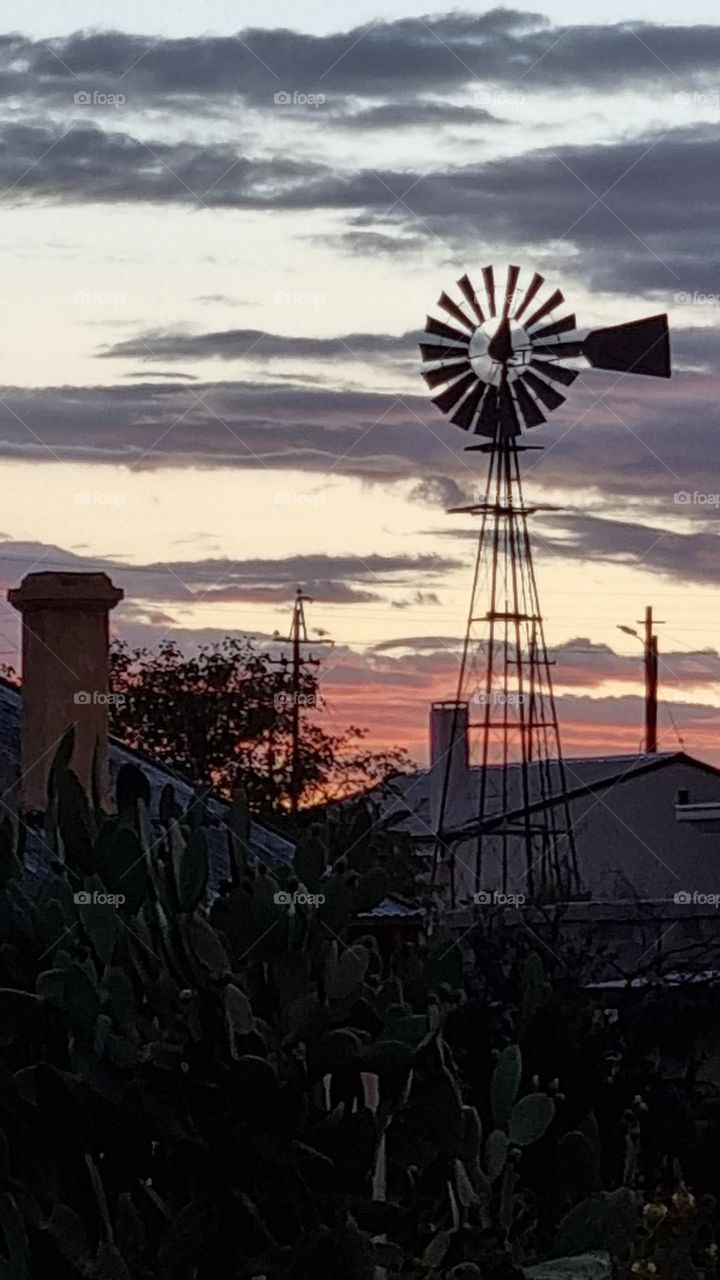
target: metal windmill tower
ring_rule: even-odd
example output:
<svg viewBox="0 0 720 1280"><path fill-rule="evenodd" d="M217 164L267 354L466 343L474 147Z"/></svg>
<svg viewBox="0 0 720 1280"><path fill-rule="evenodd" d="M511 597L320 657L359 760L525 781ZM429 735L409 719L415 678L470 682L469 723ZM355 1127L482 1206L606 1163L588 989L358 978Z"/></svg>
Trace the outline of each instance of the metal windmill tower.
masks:
<svg viewBox="0 0 720 1280"><path fill-rule="evenodd" d="M421 350L424 380L435 393L433 401L453 424L484 439L466 447L488 455L485 491L476 503L454 510L479 516L480 524L471 598L458 682L450 744L456 741L456 723L470 711L469 730L476 740L476 762L481 766L474 818L457 822L450 771L454 747L447 752L436 833L433 880L445 869L454 906L459 860L476 893L484 889L484 876L504 892L522 887L527 897L565 899L580 888L552 677L534 568L528 518L544 508L525 503L520 454L541 447L523 442L523 431L540 425L566 398L561 389L571 386L580 370L563 362L585 359L593 368L662 377L671 375L667 317L662 315L581 334L572 313L553 318L565 299L559 289L550 292L537 272L522 283L520 268L511 265L498 291L493 266L482 268L482 294L465 274L458 282L458 301L443 292L438 304L453 323L428 317Z"/></svg>

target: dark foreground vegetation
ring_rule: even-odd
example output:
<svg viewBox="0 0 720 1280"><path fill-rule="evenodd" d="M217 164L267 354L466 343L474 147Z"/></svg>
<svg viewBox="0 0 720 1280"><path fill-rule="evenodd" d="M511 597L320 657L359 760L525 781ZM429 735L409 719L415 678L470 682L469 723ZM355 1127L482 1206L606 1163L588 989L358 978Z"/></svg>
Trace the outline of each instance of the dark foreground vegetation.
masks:
<svg viewBox="0 0 720 1280"><path fill-rule="evenodd" d="M654 1047L693 1011L680 992L669 1012L653 987L617 1015L582 990L583 956L539 946L532 935L474 929L474 963L462 965L463 948L439 931L398 947L386 964L374 935L358 937L357 913L375 905L388 889L393 849L380 850L370 817L360 806L332 826L315 825L302 836L294 869L272 873L249 854L247 809L241 794L228 809L226 827L210 826L201 800L182 814L169 787L151 820L147 782L133 765L122 769L114 818L85 796L71 769L72 739L68 736L53 767L45 831L33 834L49 848L48 870L30 877L22 868L25 829L7 816L0 830L0 1280L237 1280L256 1276L274 1280L519 1280L545 1259L573 1259L543 1274L687 1280L715 1277L716 1192L720 1166L720 1092L686 1074L667 1081ZM208 902L208 852L220 838L228 842L231 872L220 894ZM298 892L325 897L320 905L275 900Z"/></svg>

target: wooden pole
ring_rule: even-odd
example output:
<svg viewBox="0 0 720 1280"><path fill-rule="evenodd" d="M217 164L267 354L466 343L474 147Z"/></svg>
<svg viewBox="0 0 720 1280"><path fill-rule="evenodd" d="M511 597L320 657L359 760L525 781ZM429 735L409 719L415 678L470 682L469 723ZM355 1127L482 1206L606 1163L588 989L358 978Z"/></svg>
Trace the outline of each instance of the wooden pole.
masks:
<svg viewBox="0 0 720 1280"><path fill-rule="evenodd" d="M658 689L658 650L657 637L653 632L653 623L652 606L647 606L645 613L645 635L644 639L645 659L645 752L649 754L657 754L657 711Z"/></svg>

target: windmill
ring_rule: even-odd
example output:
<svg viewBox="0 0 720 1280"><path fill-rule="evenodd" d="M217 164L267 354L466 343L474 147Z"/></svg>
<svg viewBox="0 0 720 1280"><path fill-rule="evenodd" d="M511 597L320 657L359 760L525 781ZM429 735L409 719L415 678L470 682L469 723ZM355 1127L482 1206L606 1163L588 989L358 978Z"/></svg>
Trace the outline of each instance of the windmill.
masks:
<svg viewBox="0 0 720 1280"><path fill-rule="evenodd" d="M476 813L459 824L450 799L451 749L446 758L433 860L433 883L445 867L453 906L461 861L465 891L482 892L484 875L504 892L523 887L527 897L568 898L580 887L552 679L533 562L528 517L549 507L525 505L520 464L521 452L542 447L526 442L525 433L546 422L547 416L563 404L584 360L591 368L665 378L671 376L667 315L588 331L578 330L575 314L559 314L565 297L536 272L523 283L520 268L511 264L498 290L494 266L482 267L482 286L478 291L466 273L458 282L456 298L443 291L437 303L448 319L428 318L420 347L424 379L434 394L431 401L457 426L482 440L466 447L489 455L485 493L478 502L451 510L481 517L475 568L455 702L456 718L469 706L480 718L470 722L470 733L479 733L479 774Z"/></svg>

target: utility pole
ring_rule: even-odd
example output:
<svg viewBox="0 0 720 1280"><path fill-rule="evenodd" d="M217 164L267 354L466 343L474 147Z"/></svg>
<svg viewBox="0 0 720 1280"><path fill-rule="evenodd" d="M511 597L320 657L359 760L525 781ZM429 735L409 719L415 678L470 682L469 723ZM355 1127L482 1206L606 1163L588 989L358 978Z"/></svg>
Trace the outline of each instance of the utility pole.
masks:
<svg viewBox="0 0 720 1280"><path fill-rule="evenodd" d="M645 612L644 627L645 699L645 752L649 754L657 753L657 714L658 692L658 641L653 629L653 619L652 606L647 606Z"/></svg>
<svg viewBox="0 0 720 1280"><path fill-rule="evenodd" d="M321 661L311 655L305 657L302 650L304 645L310 643L307 630L304 605L312 603L312 599L304 594L301 587L298 587L293 607L292 621L289 639L292 645L291 675L291 769L290 790L291 812L294 818L297 814L301 790L300 763L301 731L300 705L301 699L301 679L304 668L309 667L317 668ZM334 644L332 640L320 639L312 642L316 644Z"/></svg>
<svg viewBox="0 0 720 1280"><path fill-rule="evenodd" d="M652 606L646 606L644 620L644 635L640 635L635 629L626 625L618 625L618 629L639 639L643 645L645 677L644 722L644 750L646 754L657 754L658 667L659 665L657 636L654 631L654 627L661 624L661 620L654 619Z"/></svg>

